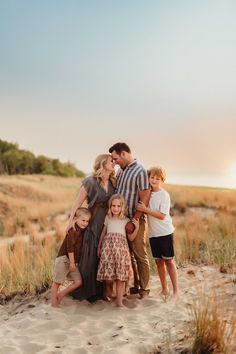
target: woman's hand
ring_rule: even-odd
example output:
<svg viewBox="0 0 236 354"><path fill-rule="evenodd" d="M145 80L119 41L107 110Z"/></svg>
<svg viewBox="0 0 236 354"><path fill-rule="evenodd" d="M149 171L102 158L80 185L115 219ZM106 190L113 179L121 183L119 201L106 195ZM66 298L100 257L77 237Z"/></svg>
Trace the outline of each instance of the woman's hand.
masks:
<svg viewBox="0 0 236 354"><path fill-rule="evenodd" d="M145 204L141 201L139 201L137 205L136 210L143 212L146 212L147 208Z"/></svg>
<svg viewBox="0 0 236 354"><path fill-rule="evenodd" d="M87 192L84 187L83 185L80 189L79 193L72 207L70 216L68 225L66 229L66 233L72 226L74 229L73 220L73 219L77 209L80 208L87 197Z"/></svg>
<svg viewBox="0 0 236 354"><path fill-rule="evenodd" d="M66 229L66 233L68 233L69 230L73 227L75 230L73 221L69 221L68 225Z"/></svg>

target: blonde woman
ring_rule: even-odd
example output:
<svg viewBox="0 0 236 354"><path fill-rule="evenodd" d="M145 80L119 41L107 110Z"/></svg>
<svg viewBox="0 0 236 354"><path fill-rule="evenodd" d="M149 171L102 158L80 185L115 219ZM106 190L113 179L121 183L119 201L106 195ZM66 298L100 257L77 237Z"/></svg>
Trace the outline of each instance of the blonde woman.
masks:
<svg viewBox="0 0 236 354"><path fill-rule="evenodd" d="M98 298L102 297L103 290L101 284L96 279L98 263L97 248L100 235L103 227L104 221L108 208L107 203L109 199L114 192L115 185L114 168L114 164L110 154L102 154L97 157L94 164L94 170L92 175L84 179L78 195L72 207L71 213L67 229L70 229L72 225L74 215L77 209L82 206L83 203L87 198L88 208L92 216L89 224L84 234L79 269L83 282L82 286L70 294L78 300L88 300L89 302L93 302Z"/></svg>
<svg viewBox="0 0 236 354"><path fill-rule="evenodd" d="M116 281L116 303L118 307L124 307L123 302L123 295L125 286L125 282L129 287L133 286L133 273L127 237L131 243L136 237L139 227L139 222L134 219L132 221L134 225L134 231L126 236L126 231L125 229L126 225L130 220L127 216L127 205L124 198L121 194L114 194L110 199L108 205L108 213L105 219L103 228L98 245L98 256L100 260L98 268L97 279L102 282L105 281L105 290L104 294L107 300L109 300L112 294L111 287L113 281Z"/></svg>

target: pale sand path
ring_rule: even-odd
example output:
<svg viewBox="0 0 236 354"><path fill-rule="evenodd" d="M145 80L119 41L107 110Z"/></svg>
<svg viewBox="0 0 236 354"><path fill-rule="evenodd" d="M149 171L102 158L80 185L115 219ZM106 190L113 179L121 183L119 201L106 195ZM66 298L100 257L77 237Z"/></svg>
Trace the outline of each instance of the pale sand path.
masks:
<svg viewBox="0 0 236 354"><path fill-rule="evenodd" d="M22 353L26 354L41 353L58 353L79 354L94 353L99 354L104 353L108 354L153 353L155 348L159 348L161 353L172 353L177 353L189 346L189 328L190 314L189 305L196 300L196 289L193 283L208 284L215 280L217 281L217 288L219 292L226 291L226 298L231 300L236 298L236 290L231 276L227 274L220 274L216 268L204 266L188 266L178 269L180 290L180 300L177 302L170 299L166 302L159 296L160 288L159 277L151 276L151 292L149 298L140 301L136 296L128 296L124 302L128 309L117 309L114 303L110 304L100 301L92 305L83 304L69 297L64 298L59 308L52 308L49 303L47 294L42 295L39 299L35 297L11 301L9 304L0 307L0 334L1 342L0 353L4 354L11 353Z"/></svg>

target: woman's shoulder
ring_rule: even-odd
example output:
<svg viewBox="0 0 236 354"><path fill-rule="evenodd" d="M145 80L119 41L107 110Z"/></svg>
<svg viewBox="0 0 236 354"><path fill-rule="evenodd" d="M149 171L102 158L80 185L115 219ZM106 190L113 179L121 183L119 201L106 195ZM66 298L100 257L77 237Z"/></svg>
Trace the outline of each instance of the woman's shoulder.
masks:
<svg viewBox="0 0 236 354"><path fill-rule="evenodd" d="M93 176L89 176L85 178L82 180L82 185L87 186L93 186L97 184L97 178Z"/></svg>
<svg viewBox="0 0 236 354"><path fill-rule="evenodd" d="M82 180L82 183L91 182L95 182L97 180L96 177L92 176L88 176Z"/></svg>

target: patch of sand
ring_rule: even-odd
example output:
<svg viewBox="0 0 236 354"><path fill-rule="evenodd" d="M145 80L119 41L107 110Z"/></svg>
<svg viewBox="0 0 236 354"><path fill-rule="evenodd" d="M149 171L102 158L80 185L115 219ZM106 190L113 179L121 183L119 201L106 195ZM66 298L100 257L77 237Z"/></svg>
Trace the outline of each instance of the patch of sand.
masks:
<svg viewBox="0 0 236 354"><path fill-rule="evenodd" d="M210 292L210 284L215 280L215 286L219 292L225 292L226 298L232 303L236 298L236 288L229 274L221 274L216 267L202 266L187 266L179 269L178 268L180 293L180 299L176 302L169 297L166 302L158 295L160 291L160 284L158 276L152 276L150 283L151 292L148 298L139 301L136 295L130 295L125 298L124 303L128 309L120 309L115 306L115 302L107 303L101 300L89 305L74 300L69 296L64 298L59 308L51 308L49 298L49 291L39 297L23 298L16 298L7 304L0 307L0 326L1 342L0 353L4 354L11 353L22 353L26 354L41 353L57 353L80 354L94 353L99 354L103 353L110 354L130 353L134 354L149 353L179 353L185 349L190 347L189 326L191 319L190 305L196 301L197 297L196 286L204 285Z"/></svg>

